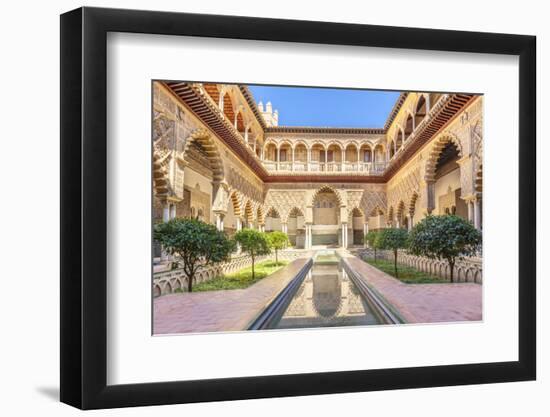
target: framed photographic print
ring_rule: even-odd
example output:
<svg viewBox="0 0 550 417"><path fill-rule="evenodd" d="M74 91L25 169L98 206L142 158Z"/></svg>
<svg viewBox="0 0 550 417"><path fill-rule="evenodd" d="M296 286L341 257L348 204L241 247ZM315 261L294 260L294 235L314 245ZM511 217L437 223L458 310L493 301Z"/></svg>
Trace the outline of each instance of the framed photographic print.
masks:
<svg viewBox="0 0 550 417"><path fill-rule="evenodd" d="M535 257L535 38L530 36L113 9L83 8L61 15L61 239L61 401L85 409L531 380L536 376Z"/></svg>

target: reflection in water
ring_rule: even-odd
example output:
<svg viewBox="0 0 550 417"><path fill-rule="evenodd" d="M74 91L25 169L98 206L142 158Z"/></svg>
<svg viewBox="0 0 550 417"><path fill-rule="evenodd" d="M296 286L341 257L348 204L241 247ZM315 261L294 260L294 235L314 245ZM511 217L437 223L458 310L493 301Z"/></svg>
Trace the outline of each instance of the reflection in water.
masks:
<svg viewBox="0 0 550 417"><path fill-rule="evenodd" d="M359 292L354 284L336 261L331 263L315 263L293 298L280 320L274 327L279 329L290 328L301 328L364 325L379 324L375 316L374 316L368 303Z"/></svg>

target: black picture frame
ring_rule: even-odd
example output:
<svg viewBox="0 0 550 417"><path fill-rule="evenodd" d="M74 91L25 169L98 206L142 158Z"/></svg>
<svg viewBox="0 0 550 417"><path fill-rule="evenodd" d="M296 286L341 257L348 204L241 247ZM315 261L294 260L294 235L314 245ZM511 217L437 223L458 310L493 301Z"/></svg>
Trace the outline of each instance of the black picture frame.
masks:
<svg viewBox="0 0 550 417"><path fill-rule="evenodd" d="M61 15L61 358L61 401L79 408L88 409L292 396L532 380L536 378L536 119L536 38L532 36L303 21L148 11L93 8L85 7ZM265 376L107 386L107 180L106 42L108 32L120 32L311 43L515 55L519 57L519 288L519 361L490 363Z"/></svg>

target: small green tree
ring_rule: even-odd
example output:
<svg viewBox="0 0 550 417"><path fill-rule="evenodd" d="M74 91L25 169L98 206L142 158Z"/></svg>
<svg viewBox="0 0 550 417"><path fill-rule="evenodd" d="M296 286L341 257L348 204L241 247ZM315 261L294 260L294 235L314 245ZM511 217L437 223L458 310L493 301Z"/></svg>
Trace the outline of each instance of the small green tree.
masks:
<svg viewBox="0 0 550 417"><path fill-rule="evenodd" d="M224 261L229 259L231 253L234 249L235 243L227 237L225 233L217 230L215 226L196 219L182 218L177 218L154 226L154 237L163 247L167 253L179 256L176 260L182 267L188 279L188 291L192 292L193 281L196 273L200 268L204 268L210 265Z"/></svg>
<svg viewBox="0 0 550 417"><path fill-rule="evenodd" d="M236 233L234 238L236 242L240 244L241 250L249 254L252 260L252 279L255 280L255 258L259 255L266 255L271 252L268 241L265 234L253 229L243 229Z"/></svg>
<svg viewBox="0 0 550 417"><path fill-rule="evenodd" d="M450 271L450 281L454 283L454 268L456 261L465 257L475 255L481 244L482 240L482 234L469 222L456 215L432 215L426 217L414 226L409 237L409 252L415 255L424 256L433 259L443 259L448 262Z"/></svg>
<svg viewBox="0 0 550 417"><path fill-rule="evenodd" d="M275 231L267 233L267 237L269 244L270 248L274 249L275 253L275 261L278 265L278 251L285 248L289 243L288 235L280 231Z"/></svg>
<svg viewBox="0 0 550 417"><path fill-rule="evenodd" d="M406 248L407 244L407 240L408 234L407 230L400 228L387 228L383 229L379 232L375 241L375 245L380 249L392 250L394 257L394 265L395 277L398 277L397 262L398 249Z"/></svg>
<svg viewBox="0 0 550 417"><path fill-rule="evenodd" d="M373 230L368 232L365 236L365 241L368 245L368 246L374 250L374 259L376 262L377 258L377 251L376 240L378 233L378 232Z"/></svg>

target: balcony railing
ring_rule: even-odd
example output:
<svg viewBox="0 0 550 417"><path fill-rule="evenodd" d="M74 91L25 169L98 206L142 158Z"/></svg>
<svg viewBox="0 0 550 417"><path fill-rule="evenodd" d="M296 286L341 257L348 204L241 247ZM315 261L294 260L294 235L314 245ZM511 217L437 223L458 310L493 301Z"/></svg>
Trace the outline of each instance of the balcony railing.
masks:
<svg viewBox="0 0 550 417"><path fill-rule="evenodd" d="M262 162L265 168L271 172L283 172L308 173L306 172L317 173L322 172L327 174L354 173L366 175L382 175L387 166L387 162L326 162L312 161L308 163L303 161L295 161L294 163L287 161L282 161L278 163L276 161L264 160Z"/></svg>

